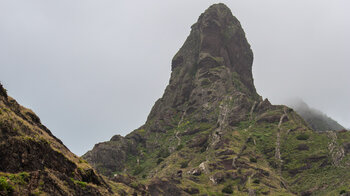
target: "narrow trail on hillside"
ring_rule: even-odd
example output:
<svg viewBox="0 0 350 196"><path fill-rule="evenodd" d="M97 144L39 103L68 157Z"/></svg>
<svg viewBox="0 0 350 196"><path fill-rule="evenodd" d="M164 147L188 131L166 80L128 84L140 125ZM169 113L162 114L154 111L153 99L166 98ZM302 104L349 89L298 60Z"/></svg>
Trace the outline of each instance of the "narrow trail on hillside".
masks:
<svg viewBox="0 0 350 196"><path fill-rule="evenodd" d="M181 143L181 138L178 136L179 132L178 130L175 135L176 139L177 137L178 143L177 145L179 146Z"/></svg>
<svg viewBox="0 0 350 196"><path fill-rule="evenodd" d="M256 143L255 139L250 136L249 136L245 143L242 147L237 155L237 156L232 159L232 167L237 168L236 162L240 157L243 153L246 148L247 148L247 144L250 139L252 139L252 140L255 146L256 144ZM253 119L253 113L255 109L258 104L255 100L251 108L250 113L250 121L254 120ZM250 125L249 129L251 127Z"/></svg>
<svg viewBox="0 0 350 196"><path fill-rule="evenodd" d="M219 106L220 110L217 122L218 126L219 125L217 129L216 128L214 132L212 135L212 139L211 146L214 146L220 141L222 133L227 124L227 115L229 111L229 103L227 103L227 100L224 100L222 104ZM231 96L227 98L231 101L232 100L232 96Z"/></svg>
<svg viewBox="0 0 350 196"><path fill-rule="evenodd" d="M179 128L180 125L183 121L184 117L186 114L186 109L181 116L180 121L178 123L177 127Z"/></svg>
<svg viewBox="0 0 350 196"><path fill-rule="evenodd" d="M281 158L280 147L280 137L281 133L282 129L281 131L281 126L283 122L284 118L286 118L287 117L286 108L284 108L284 113L280 118L280 120L277 128L276 139L275 156L275 157L278 161L278 170L281 175L281 168L283 161Z"/></svg>
<svg viewBox="0 0 350 196"><path fill-rule="evenodd" d="M254 120L253 119L253 113L256 107L257 103L255 100L250 111L250 121Z"/></svg>
<svg viewBox="0 0 350 196"><path fill-rule="evenodd" d="M181 138L179 136L179 130L177 130L175 134L175 137L178 141L178 145L177 143L178 147L181 143ZM185 110L182 115L180 121L178 123L177 127L178 129L183 121L184 117L186 114L186 110Z"/></svg>

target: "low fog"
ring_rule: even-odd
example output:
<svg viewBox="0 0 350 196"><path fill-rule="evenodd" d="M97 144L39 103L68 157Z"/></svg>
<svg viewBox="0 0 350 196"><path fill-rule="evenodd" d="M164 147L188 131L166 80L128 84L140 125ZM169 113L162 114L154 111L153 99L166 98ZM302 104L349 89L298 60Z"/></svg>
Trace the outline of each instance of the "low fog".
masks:
<svg viewBox="0 0 350 196"><path fill-rule="evenodd" d="M190 32L190 27L204 10L216 1L193 0L163 1L158 0L144 1L109 0L101 1L80 0L75 1L67 0L55 1L35 0L29 1L0 1L0 80L10 95L23 105L32 109L41 118L42 122L76 154L82 155L96 143L108 140L115 134L125 135L143 124L153 104L162 94L169 80L171 60ZM241 1L223 1L240 21L245 31L254 53L253 76L258 93L275 104L282 104L290 97L300 97L309 105L325 113L346 127L350 128L350 59L349 55L350 47L350 2L346 0L329 0L291 1L283 0Z"/></svg>

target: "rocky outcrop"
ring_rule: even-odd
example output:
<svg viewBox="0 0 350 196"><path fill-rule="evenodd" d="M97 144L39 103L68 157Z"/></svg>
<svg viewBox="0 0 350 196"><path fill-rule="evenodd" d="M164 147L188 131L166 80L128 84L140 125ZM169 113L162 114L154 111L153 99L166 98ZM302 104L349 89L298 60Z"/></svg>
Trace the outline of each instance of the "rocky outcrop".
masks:
<svg viewBox="0 0 350 196"><path fill-rule="evenodd" d="M113 172L118 171L122 171L125 166L125 163L127 159L127 154L132 154L136 153L136 149L132 141L123 137L118 135L112 137L110 141L96 144L92 150L86 153L83 157L87 161L95 168L101 173L107 176L111 176Z"/></svg>

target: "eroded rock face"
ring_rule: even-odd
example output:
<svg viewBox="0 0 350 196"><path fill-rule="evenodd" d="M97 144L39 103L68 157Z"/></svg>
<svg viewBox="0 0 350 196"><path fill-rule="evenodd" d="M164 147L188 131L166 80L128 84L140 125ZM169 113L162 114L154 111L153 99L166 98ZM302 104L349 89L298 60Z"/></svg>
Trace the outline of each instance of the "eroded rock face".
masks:
<svg viewBox="0 0 350 196"><path fill-rule="evenodd" d="M0 154L1 160L0 171L3 171L13 173L18 173L22 171L31 171L42 170L46 168L51 169L67 174L74 172L77 167L76 164L68 159L61 153L52 149L47 141L43 139L41 140L36 140L33 138L22 138L20 139L10 138L5 142L0 145Z"/></svg>
<svg viewBox="0 0 350 196"><path fill-rule="evenodd" d="M127 154L136 154L137 152L135 146L132 141L123 137L118 135L112 137L110 141L96 144L92 150L88 152L82 157L86 160L91 164L101 173L107 176L111 176L113 172L118 171L122 171L122 170L127 159Z"/></svg>
<svg viewBox="0 0 350 196"><path fill-rule="evenodd" d="M217 4L207 9L199 18L197 22L192 27L191 33L179 51L174 57L172 63L172 72L169 84L166 89L162 98L156 102L148 118L148 122L154 118L157 122L152 124L152 129L157 130L164 130L163 126L174 126L171 122L171 118L179 113L186 115L194 114L197 120L206 121L216 121L218 117L210 115L224 97L231 93L237 99L237 106L250 108L251 103L246 103L246 98L241 98L242 91L246 96L253 97L258 100L259 98L254 87L252 75L252 71L253 54L245 37L245 34L239 22L225 5L221 4Z"/></svg>

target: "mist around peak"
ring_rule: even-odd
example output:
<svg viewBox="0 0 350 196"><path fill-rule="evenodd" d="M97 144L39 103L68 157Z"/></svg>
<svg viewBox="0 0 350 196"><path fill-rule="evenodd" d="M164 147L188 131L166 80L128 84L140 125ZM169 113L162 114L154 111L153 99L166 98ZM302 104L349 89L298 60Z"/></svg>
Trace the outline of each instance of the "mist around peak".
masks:
<svg viewBox="0 0 350 196"><path fill-rule="evenodd" d="M324 131L337 130L341 130L346 129L336 121L323 112L317 109L310 107L305 101L300 98L291 98L287 100L286 101L286 105L287 105L292 108L307 122L310 127L311 128L316 131Z"/></svg>

